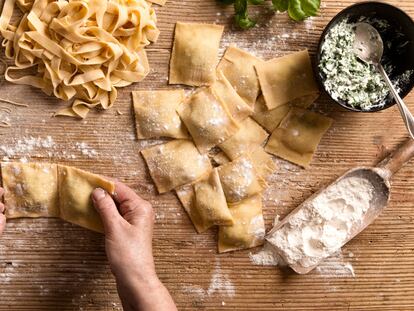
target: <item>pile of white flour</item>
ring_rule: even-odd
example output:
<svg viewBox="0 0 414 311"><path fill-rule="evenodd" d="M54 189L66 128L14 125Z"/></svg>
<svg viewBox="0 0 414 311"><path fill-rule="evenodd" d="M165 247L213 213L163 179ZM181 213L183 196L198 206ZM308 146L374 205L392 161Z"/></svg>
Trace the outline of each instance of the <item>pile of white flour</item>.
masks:
<svg viewBox="0 0 414 311"><path fill-rule="evenodd" d="M303 267L309 267L315 264L339 250L350 236L352 227L360 225L364 215L369 208L374 192L374 187L368 180L361 177L352 176L341 180L335 184L330 186L325 190L308 202L305 202L301 209L294 215L278 230L271 235L268 239L271 245L275 247L278 253L288 265L299 265Z"/></svg>

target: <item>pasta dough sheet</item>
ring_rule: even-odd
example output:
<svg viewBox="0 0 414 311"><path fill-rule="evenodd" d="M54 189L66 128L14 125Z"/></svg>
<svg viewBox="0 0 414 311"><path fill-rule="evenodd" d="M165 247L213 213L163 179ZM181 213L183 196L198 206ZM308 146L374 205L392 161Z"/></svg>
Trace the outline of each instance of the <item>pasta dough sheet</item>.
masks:
<svg viewBox="0 0 414 311"><path fill-rule="evenodd" d="M2 180L5 191L4 200L6 206L6 210L5 214L7 218L36 217L59 217L59 208L58 185L57 168L56 164L36 163L1 162L2 174Z"/></svg>
<svg viewBox="0 0 414 311"><path fill-rule="evenodd" d="M253 107L259 94L260 88L259 82L256 74L255 67L256 64L263 62L262 60L249 53L231 45L226 51L217 68L218 71L222 71L224 75L240 96L249 106Z"/></svg>
<svg viewBox="0 0 414 311"><path fill-rule="evenodd" d="M233 135L239 130L239 126L230 114L226 107L215 95L211 87L199 89L178 108L178 113L187 128L195 143L198 149L201 153L205 153Z"/></svg>
<svg viewBox="0 0 414 311"><path fill-rule="evenodd" d="M311 111L305 110L301 108L292 108L286 117L282 121L278 128L274 130L266 145L265 150L270 153L285 159L293 163L306 167L310 164L314 153L324 133L328 130L332 123L332 119L321 115Z"/></svg>
<svg viewBox="0 0 414 311"><path fill-rule="evenodd" d="M203 221L203 223L215 225L233 225L233 219L228 207L222 186L218 174L217 169L213 169L213 170L209 177L194 184L195 198L195 202L197 210Z"/></svg>
<svg viewBox="0 0 414 311"><path fill-rule="evenodd" d="M150 174L159 192L162 193L169 191L183 185L195 182L210 173L212 168L208 156L200 154L193 142L186 140L175 140L165 144L157 145L148 149L142 150L141 152L148 166Z"/></svg>
<svg viewBox="0 0 414 311"><path fill-rule="evenodd" d="M138 139L144 139L166 137L181 139L189 137L184 125L180 119L176 111L179 105L183 102L185 94L183 90L160 90L156 91L138 91L132 92L136 126Z"/></svg>
<svg viewBox="0 0 414 311"><path fill-rule="evenodd" d="M5 70L5 79L10 82L32 86L65 101L73 100L70 107L60 110L56 115L84 118L92 107L108 109L115 103L117 96L117 88L126 86L144 79L150 70L144 48L158 39L159 31L156 26L156 16L151 4L143 0L126 1L110 0L93 0L89 1L77 0L64 1L54 0L18 0L17 3L23 14L14 14L15 0L6 0L0 18L0 30L6 57L15 63ZM15 19L16 15L23 17Z"/></svg>
<svg viewBox="0 0 414 311"><path fill-rule="evenodd" d="M217 75L217 79L212 88L216 96L222 103L226 105L231 116L237 121L241 121L245 119L252 114L253 114L254 110L248 105L246 103L237 93L226 78L220 70Z"/></svg>
<svg viewBox="0 0 414 311"><path fill-rule="evenodd" d="M194 189L192 185L187 185L180 187L175 190L178 197L183 206L184 209L188 215L192 222L195 228L198 233L202 233L208 230L214 224L204 222L201 215L200 215L195 203L195 194Z"/></svg>
<svg viewBox="0 0 414 311"><path fill-rule="evenodd" d="M224 27L219 25L209 24L185 23L177 22L175 30L175 35L170 65L169 84L184 84L193 86L210 85L214 82L216 77L215 70L218 60L218 51L220 42Z"/></svg>
<svg viewBox="0 0 414 311"><path fill-rule="evenodd" d="M257 73L266 105L269 110L276 108L305 96L311 95L319 92L318 86L315 80L312 68L310 57L307 50L304 50L265 62L259 63L255 65Z"/></svg>
<svg viewBox="0 0 414 311"><path fill-rule="evenodd" d="M218 167L218 170L222 186L228 203L235 203L243 200L261 192L264 188L265 182L258 174L250 157L244 155L231 162L230 162Z"/></svg>
<svg viewBox="0 0 414 311"><path fill-rule="evenodd" d="M100 216L93 205L91 194L95 188L102 188L110 194L113 195L115 190L115 186L113 182L108 181L99 176L73 167L58 165L59 190L60 206L60 217L64 220L78 225L91 230L103 233L103 225Z"/></svg>
<svg viewBox="0 0 414 311"><path fill-rule="evenodd" d="M256 195L240 202L239 203L230 205L230 211L234 220L234 224L231 226L219 226L218 243L218 249L219 253L251 248L262 245L264 244L265 228L262 210L262 203L260 195Z"/></svg>
<svg viewBox="0 0 414 311"><path fill-rule="evenodd" d="M266 140L268 136L267 132L251 118L248 118L240 124L240 128L238 132L234 135L219 145L219 148L223 150L228 157L233 160L244 154L250 153L252 149L263 144Z"/></svg>

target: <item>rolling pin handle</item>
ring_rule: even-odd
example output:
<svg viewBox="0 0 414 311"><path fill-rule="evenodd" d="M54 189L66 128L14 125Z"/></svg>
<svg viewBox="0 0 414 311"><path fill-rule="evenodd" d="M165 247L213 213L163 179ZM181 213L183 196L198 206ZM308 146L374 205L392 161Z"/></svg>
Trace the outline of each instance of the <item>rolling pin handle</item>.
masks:
<svg viewBox="0 0 414 311"><path fill-rule="evenodd" d="M399 148L386 158L377 165L377 167L382 169L386 171L386 175L390 177L393 175L409 161L414 155L414 140L410 138L405 142Z"/></svg>

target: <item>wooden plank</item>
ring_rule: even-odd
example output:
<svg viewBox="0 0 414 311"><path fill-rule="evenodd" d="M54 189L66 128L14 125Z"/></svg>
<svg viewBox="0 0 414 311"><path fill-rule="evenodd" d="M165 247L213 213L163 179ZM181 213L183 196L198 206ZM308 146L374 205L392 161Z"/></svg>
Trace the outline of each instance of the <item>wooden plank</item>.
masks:
<svg viewBox="0 0 414 311"><path fill-rule="evenodd" d="M314 54L320 34L327 23L338 11L355 1L323 0L321 15L305 23L294 23L284 14L272 14L264 7L253 8L253 13L262 17L266 21L250 31L239 31L232 26L233 8L220 6L215 0L168 0L166 7L157 8L161 39L148 50L152 71L145 81L122 90L115 108L104 113L94 112L84 121L50 117L57 108L66 105L31 88L14 85L1 81L1 97L30 104L30 108L15 108L10 116L12 128L0 130L0 158L8 154L9 158L64 163L123 180L153 203L157 216L154 238L154 251L159 276L171 292L180 310L414 310L414 226L412 204L414 197L414 164L408 165L394 178L390 205L377 221L344 248L342 262L349 262L354 267L355 277L334 258L309 275L301 276L273 267L254 266L249 259L250 250L220 255L216 254L216 234L214 230L201 235L196 234L190 222L173 194L157 195L139 151L150 143L136 141L131 112L130 90L168 87L166 79L175 21L215 22L226 25L221 51L231 44L235 44L267 59L306 47ZM10 220L0 242L0 310L121 310L114 281L106 261L102 236L55 219ZM310 169L303 170L282 160L275 160L280 168L271 177L270 187L264 196L266 225L270 228L275 215L284 216L305 198L344 171L358 165L372 165L406 137L405 130L396 108L374 114L358 114L342 110L324 96L318 100L317 109L335 118L335 124L323 139ZM414 17L414 2L409 0L387 2L397 5ZM35 146L30 150L22 141L31 137L35 139ZM48 135L55 142L48 148L43 146ZM414 110L414 95L406 99L407 104ZM116 108L123 114L117 115Z"/></svg>

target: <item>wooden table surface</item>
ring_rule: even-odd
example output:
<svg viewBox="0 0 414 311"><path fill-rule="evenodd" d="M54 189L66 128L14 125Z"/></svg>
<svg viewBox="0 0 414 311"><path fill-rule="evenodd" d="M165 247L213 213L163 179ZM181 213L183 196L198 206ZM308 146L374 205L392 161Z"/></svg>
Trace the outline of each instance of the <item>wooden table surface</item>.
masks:
<svg viewBox="0 0 414 311"><path fill-rule="evenodd" d="M220 53L230 44L245 48L267 59L307 47L314 54L319 37L324 27L337 12L355 2L351 1L322 0L321 15L304 23L291 22L285 14L272 14L265 6L253 9L265 21L250 31L240 31L232 27L232 8L219 6L215 0L168 0L166 7L156 7L161 33L159 41L148 49L152 71L144 82L122 89L115 108L106 112L92 112L85 121L51 117L54 111L66 105L30 87L14 85L1 80L0 97L29 104L29 108L14 108L9 117L12 128L0 128L0 157L69 164L97 173L120 178L152 202L157 214L154 238L154 250L158 274L170 291L180 310L414 310L414 163L407 165L393 179L392 198L388 208L370 227L344 248L343 252L305 277L276 268L253 265L249 257L250 250L218 255L216 251L216 231L197 235L173 192L158 196L139 152L149 143L137 141L131 111L130 90L166 87L174 24L178 21L219 23L226 26ZM6 230L0 239L0 310L122 310L117 294L114 280L107 265L102 236L56 219L22 219L9 221ZM272 176L264 198L266 224L269 230L276 215L284 216L313 192L349 168L361 165L373 165L405 138L406 133L396 107L374 114L360 114L343 111L324 96L318 100L316 109L334 118L335 124L324 137L309 169L305 170L275 158L279 168ZM387 1L397 5L414 17L414 2L410 0ZM406 102L414 111L414 95L406 97Z"/></svg>

